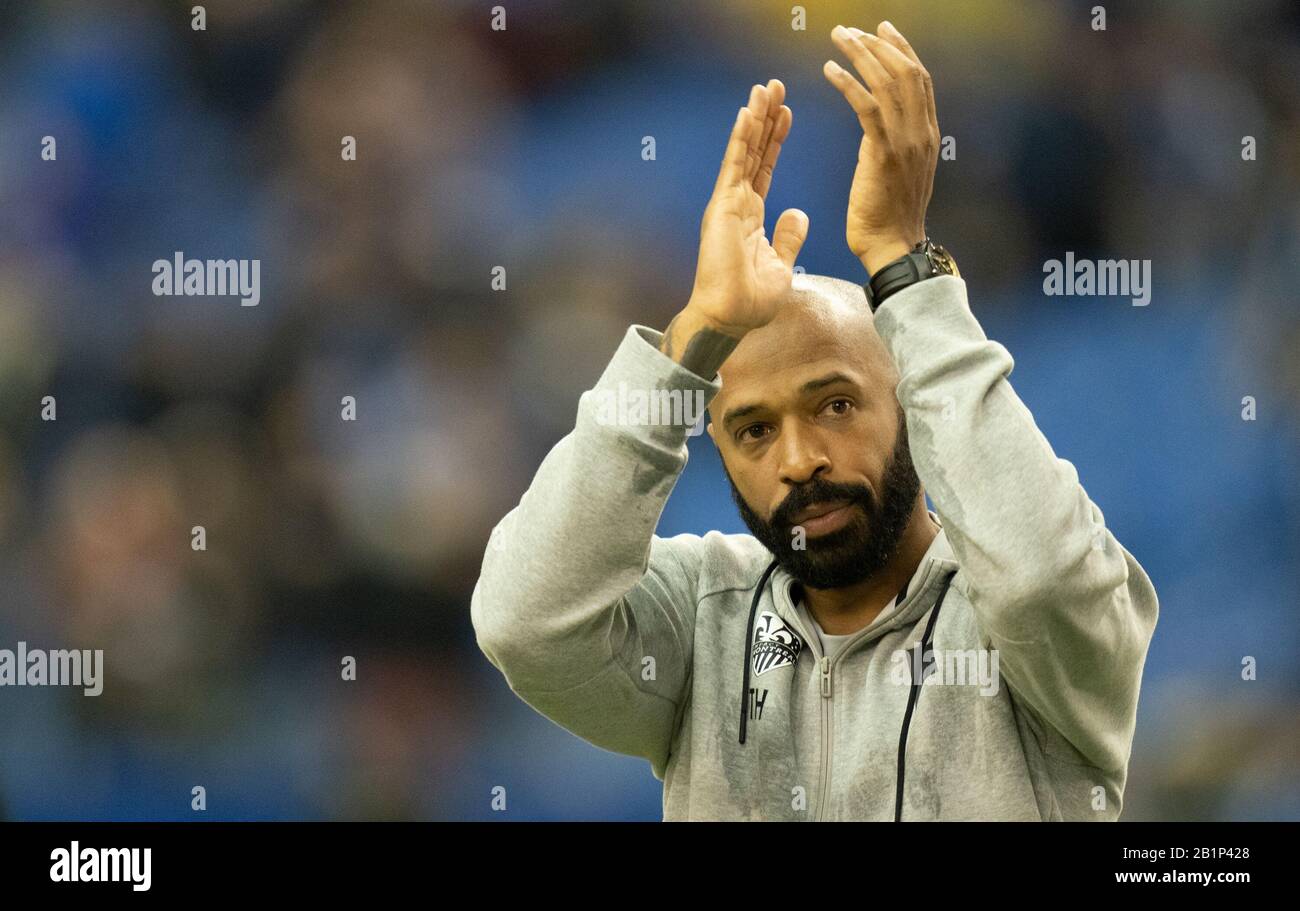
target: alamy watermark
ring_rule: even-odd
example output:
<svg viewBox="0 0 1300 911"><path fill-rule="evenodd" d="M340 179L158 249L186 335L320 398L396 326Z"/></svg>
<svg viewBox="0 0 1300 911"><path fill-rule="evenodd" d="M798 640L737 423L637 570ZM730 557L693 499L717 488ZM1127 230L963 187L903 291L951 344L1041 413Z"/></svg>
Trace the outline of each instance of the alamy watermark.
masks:
<svg viewBox="0 0 1300 911"><path fill-rule="evenodd" d="M25 642L19 641L16 650L0 649L0 686L81 686L85 696L99 696L103 689L103 650L56 650L28 649Z"/></svg>
<svg viewBox="0 0 1300 911"><path fill-rule="evenodd" d="M150 891L151 886L151 848L103 848L81 847L79 841L71 841L69 848L57 848L51 852L50 880L57 883L130 883L134 892Z"/></svg>
<svg viewBox="0 0 1300 911"><path fill-rule="evenodd" d="M982 695L989 696L996 694L999 688L998 653L996 649L928 649L922 654L918 647L893 651L891 658L890 681L896 685L909 686L919 680L923 686L978 686Z"/></svg>
<svg viewBox="0 0 1300 911"><path fill-rule="evenodd" d="M703 390L657 389L629 388L626 382L620 381L616 390L608 389L594 390L596 423L611 426L684 426L688 428L688 436L696 436L703 432L706 398Z"/></svg>
<svg viewBox="0 0 1300 911"><path fill-rule="evenodd" d="M1073 251L1067 251L1064 262L1054 259L1046 261L1043 268L1045 276L1043 290L1046 296L1129 296L1133 306L1147 306L1151 299L1151 260L1076 260Z"/></svg>
<svg viewBox="0 0 1300 911"><path fill-rule="evenodd" d="M152 270L155 276L151 287L155 296L217 296L240 295L242 306L257 306L260 301L260 260L239 259L215 260L185 259L182 251L175 251L173 260L159 259L153 263Z"/></svg>

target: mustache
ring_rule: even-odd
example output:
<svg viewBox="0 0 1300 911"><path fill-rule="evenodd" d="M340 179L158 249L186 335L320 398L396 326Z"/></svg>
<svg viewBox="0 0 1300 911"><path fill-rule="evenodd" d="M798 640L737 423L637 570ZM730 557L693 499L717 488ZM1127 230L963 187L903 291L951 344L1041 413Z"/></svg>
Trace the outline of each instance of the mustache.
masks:
<svg viewBox="0 0 1300 911"><path fill-rule="evenodd" d="M874 512L875 496L866 485L833 482L823 479L815 479L793 489L772 515L769 525L786 530L796 525L793 518L797 513L815 504L833 501L844 501L862 506L868 516Z"/></svg>

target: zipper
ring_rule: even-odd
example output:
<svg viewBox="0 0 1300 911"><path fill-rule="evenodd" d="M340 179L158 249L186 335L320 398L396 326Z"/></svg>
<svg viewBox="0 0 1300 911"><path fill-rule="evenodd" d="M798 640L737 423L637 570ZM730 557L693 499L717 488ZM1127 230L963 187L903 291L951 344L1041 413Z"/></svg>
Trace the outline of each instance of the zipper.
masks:
<svg viewBox="0 0 1300 911"><path fill-rule="evenodd" d="M832 659L823 655L820 659L822 727L822 753L821 784L815 821L821 821L824 817L824 811L827 798L832 770L832 723L833 719L832 706Z"/></svg>
<svg viewBox="0 0 1300 911"><path fill-rule="evenodd" d="M814 821L822 821L829 792L833 755L833 680L832 675L834 667L850 650L868 634L865 627L856 637L844 643L833 658L822 655L818 658L820 681L822 731L820 788ZM912 604L918 593L928 590L930 567L927 566L921 583L913 587L901 604L895 605L896 612L900 613ZM808 638L809 643L815 640Z"/></svg>
<svg viewBox="0 0 1300 911"><path fill-rule="evenodd" d="M865 628L854 638L843 644L833 659L824 655L817 655L820 649L812 647L817 640L813 632L804 628L803 619L797 608L791 605L791 621L816 657L820 679L821 727L820 779L819 790L814 821L823 821L832 771L833 717L833 683L832 674L834 665L868 634ZM894 607L900 612L911 604L919 592L927 590L932 567L926 565L921 582L912 587L904 601Z"/></svg>
<svg viewBox="0 0 1300 911"><path fill-rule="evenodd" d="M803 627L803 618L795 605L790 603L790 620L816 657L820 674L821 732L821 760L819 792L814 821L822 821L829 789L832 767L833 684L832 679L833 666L866 636L867 631L864 627L855 638L843 644L833 659L816 653L821 650L812 646L817 640L815 634ZM904 610L910 608L920 593L928 590L934 561L926 561L918 584L909 585L907 594L901 603L895 605L896 616Z"/></svg>

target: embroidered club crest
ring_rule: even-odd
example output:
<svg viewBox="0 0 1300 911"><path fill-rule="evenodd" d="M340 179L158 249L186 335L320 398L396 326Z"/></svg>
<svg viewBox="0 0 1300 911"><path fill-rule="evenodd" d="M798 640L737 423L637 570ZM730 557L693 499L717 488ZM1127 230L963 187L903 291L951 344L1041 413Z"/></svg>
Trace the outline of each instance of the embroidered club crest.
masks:
<svg viewBox="0 0 1300 911"><path fill-rule="evenodd" d="M782 619L772 612L764 611L759 615L755 629L755 637L751 652L752 667L756 676L777 668L793 665L803 645L802 641L796 633L786 625Z"/></svg>

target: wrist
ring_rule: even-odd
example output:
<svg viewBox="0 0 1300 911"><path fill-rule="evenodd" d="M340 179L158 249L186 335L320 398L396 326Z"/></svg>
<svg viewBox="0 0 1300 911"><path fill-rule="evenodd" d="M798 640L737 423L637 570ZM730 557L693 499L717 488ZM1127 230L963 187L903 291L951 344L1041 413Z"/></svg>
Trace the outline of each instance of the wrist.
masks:
<svg viewBox="0 0 1300 911"><path fill-rule="evenodd" d="M873 243L858 257L869 275L874 275L885 266L911 252L916 246L924 241L923 235L912 240L901 238L891 239Z"/></svg>
<svg viewBox="0 0 1300 911"><path fill-rule="evenodd" d="M669 325L688 330L688 335L699 329L705 329L734 338L738 341L749 331L750 327L727 323L711 315L720 312L728 312L728 306L712 303L707 299L693 295L686 305Z"/></svg>
<svg viewBox="0 0 1300 911"><path fill-rule="evenodd" d="M663 334L660 351L686 369L707 380L712 379L722 364L738 344L746 330L725 326L689 303L669 324Z"/></svg>

